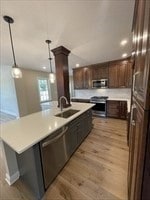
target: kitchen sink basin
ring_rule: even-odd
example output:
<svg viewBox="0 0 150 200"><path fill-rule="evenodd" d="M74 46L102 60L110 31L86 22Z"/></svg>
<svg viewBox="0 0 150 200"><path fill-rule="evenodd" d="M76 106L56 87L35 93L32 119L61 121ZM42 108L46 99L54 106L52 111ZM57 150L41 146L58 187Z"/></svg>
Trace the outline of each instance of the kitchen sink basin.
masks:
<svg viewBox="0 0 150 200"><path fill-rule="evenodd" d="M80 111L81 110L70 109L68 110L55 115L57 117L67 118L71 116Z"/></svg>

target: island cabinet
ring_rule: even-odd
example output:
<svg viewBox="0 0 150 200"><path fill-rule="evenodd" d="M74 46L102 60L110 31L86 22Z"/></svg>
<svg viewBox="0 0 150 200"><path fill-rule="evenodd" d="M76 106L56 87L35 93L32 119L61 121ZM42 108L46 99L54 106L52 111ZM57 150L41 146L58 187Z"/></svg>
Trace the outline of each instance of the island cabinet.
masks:
<svg viewBox="0 0 150 200"><path fill-rule="evenodd" d="M60 171L65 165L66 163L78 147L83 141L85 137L89 134L92 128L92 113L91 108L80 115L76 118L66 124L62 127L52 133L41 141L20 154L16 154L18 166L20 174L20 179L22 179L24 183L28 186L37 200L41 200L45 192L48 187L56 177Z"/></svg>
<svg viewBox="0 0 150 200"><path fill-rule="evenodd" d="M66 135L67 151L69 158L75 150L81 143L87 135L88 135L92 128L92 114L91 110L88 110L77 118L72 121L68 124L68 130ZM86 123L86 127L85 125Z"/></svg>
<svg viewBox="0 0 150 200"><path fill-rule="evenodd" d="M109 88L130 88L132 84L132 62L128 60L123 60L125 61L118 61L110 62L109 65Z"/></svg>
<svg viewBox="0 0 150 200"><path fill-rule="evenodd" d="M84 67L80 68L77 68L73 69L73 77L74 85L74 89L86 89L91 88L91 68L89 67Z"/></svg>
<svg viewBox="0 0 150 200"><path fill-rule="evenodd" d="M110 117L122 119L127 119L127 101L121 101L111 100L107 100L107 117Z"/></svg>

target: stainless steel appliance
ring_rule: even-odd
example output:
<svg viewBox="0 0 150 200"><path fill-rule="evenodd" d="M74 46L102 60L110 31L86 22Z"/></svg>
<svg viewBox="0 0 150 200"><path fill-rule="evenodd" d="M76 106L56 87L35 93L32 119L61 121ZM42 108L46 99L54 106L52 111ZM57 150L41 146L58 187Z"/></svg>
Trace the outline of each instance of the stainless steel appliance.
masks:
<svg viewBox="0 0 150 200"><path fill-rule="evenodd" d="M91 103L95 103L95 105L92 109L92 113L93 115L105 117L106 115L106 101L108 97L106 96L95 96L91 97L90 101Z"/></svg>
<svg viewBox="0 0 150 200"><path fill-rule="evenodd" d="M68 127L63 127L55 132L51 135L49 136L40 143L41 148L41 152L43 171L44 181L45 189L48 187L53 180L58 174L59 172L65 164L68 159L69 159L69 155L67 154L66 141L66 133L68 129Z"/></svg>
<svg viewBox="0 0 150 200"><path fill-rule="evenodd" d="M98 80L92 80L92 88L107 88L108 86L108 79L102 79Z"/></svg>

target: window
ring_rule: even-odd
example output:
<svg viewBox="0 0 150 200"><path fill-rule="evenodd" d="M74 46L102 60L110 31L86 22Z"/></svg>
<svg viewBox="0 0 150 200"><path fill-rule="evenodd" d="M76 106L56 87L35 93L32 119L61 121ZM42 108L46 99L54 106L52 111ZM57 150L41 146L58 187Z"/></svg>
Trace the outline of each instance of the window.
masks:
<svg viewBox="0 0 150 200"><path fill-rule="evenodd" d="M46 79L38 79L38 84L40 96L40 102L45 102L50 100L49 85L48 80Z"/></svg>

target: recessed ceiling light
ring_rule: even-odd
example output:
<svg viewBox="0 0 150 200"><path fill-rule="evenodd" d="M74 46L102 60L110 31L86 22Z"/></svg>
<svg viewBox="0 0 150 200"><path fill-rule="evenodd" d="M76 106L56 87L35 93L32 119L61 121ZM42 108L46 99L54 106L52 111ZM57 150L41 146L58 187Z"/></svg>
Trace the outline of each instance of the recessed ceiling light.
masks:
<svg viewBox="0 0 150 200"><path fill-rule="evenodd" d="M129 54L125 53L123 55L122 53L122 58L128 57L126 56Z"/></svg>
<svg viewBox="0 0 150 200"><path fill-rule="evenodd" d="M44 66L41 68L46 69L46 67Z"/></svg>
<svg viewBox="0 0 150 200"><path fill-rule="evenodd" d="M127 40L125 39L126 40L122 40L120 44L123 46L125 46L127 44Z"/></svg>
<svg viewBox="0 0 150 200"><path fill-rule="evenodd" d="M77 67L81 66L77 63L76 66Z"/></svg>

